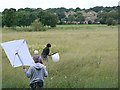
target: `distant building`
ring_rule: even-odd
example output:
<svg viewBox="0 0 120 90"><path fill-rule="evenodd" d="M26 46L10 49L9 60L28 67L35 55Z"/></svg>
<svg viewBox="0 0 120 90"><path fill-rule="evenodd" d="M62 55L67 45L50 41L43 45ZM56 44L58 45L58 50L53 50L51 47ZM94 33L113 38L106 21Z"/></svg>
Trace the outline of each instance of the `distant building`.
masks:
<svg viewBox="0 0 120 90"><path fill-rule="evenodd" d="M67 18L68 18L69 15L74 15L76 13L74 11L70 11L67 13L68 12L64 12Z"/></svg>
<svg viewBox="0 0 120 90"><path fill-rule="evenodd" d="M81 24L79 23L84 24L88 24L89 19L91 21L93 22L91 23L95 23L95 19L97 19L97 13L96 12L91 10L92 11L87 12L83 11L81 11L84 17L85 17L85 21L83 22L71 21L73 22L68 21L63 23L70 24ZM64 12L66 16L66 19L67 17L68 19L69 15L73 15L77 12L71 11L67 12Z"/></svg>
<svg viewBox="0 0 120 90"><path fill-rule="evenodd" d="M91 10L92 11L90 11L86 13L85 11L81 11L83 14L83 16L97 16L97 13L96 12Z"/></svg>
<svg viewBox="0 0 120 90"><path fill-rule="evenodd" d="M84 23L88 24L89 19L91 21L92 21L93 24L96 18L97 20L97 13L96 12L91 10L92 11L87 12L87 14L84 10L83 12L82 10L83 16L87 17L85 18L85 22Z"/></svg>

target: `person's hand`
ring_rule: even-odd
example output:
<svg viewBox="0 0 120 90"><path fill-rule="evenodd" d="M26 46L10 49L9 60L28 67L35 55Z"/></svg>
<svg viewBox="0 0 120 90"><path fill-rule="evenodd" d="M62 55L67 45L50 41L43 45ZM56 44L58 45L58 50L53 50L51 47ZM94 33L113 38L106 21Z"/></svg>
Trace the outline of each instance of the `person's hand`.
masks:
<svg viewBox="0 0 120 90"><path fill-rule="evenodd" d="M51 56L51 54L48 54L48 56Z"/></svg>
<svg viewBox="0 0 120 90"><path fill-rule="evenodd" d="M23 70L24 69L27 67L23 66Z"/></svg>

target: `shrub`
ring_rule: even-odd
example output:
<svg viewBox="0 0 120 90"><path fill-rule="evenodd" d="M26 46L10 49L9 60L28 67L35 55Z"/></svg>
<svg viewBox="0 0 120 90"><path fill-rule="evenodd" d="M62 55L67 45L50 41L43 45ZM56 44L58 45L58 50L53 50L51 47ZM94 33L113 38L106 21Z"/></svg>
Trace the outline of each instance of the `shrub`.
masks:
<svg viewBox="0 0 120 90"><path fill-rule="evenodd" d="M35 31L45 31L45 27L43 25L39 20L40 19L36 19L31 25L32 30Z"/></svg>
<svg viewBox="0 0 120 90"><path fill-rule="evenodd" d="M92 21L90 20L89 19L88 24L92 24Z"/></svg>
<svg viewBox="0 0 120 90"><path fill-rule="evenodd" d="M108 26L112 25L116 25L117 23L117 21L112 18L108 18L106 21L106 22Z"/></svg>

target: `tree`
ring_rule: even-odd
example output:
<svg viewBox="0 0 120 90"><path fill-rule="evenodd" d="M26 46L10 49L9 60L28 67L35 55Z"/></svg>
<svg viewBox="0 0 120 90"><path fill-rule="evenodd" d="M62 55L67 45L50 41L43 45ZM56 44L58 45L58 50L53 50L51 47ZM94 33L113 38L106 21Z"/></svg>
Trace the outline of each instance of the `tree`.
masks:
<svg viewBox="0 0 120 90"><path fill-rule="evenodd" d="M58 21L58 17L56 15L52 14L50 14L49 17L49 25L52 27L56 27L56 25Z"/></svg>
<svg viewBox="0 0 120 90"><path fill-rule="evenodd" d="M35 20L38 18L37 15L39 13L35 12L31 12L33 13L30 13L29 18L29 25Z"/></svg>
<svg viewBox="0 0 120 90"><path fill-rule="evenodd" d="M33 22L31 21L30 20L31 16L30 18L30 12L22 11L21 11L17 13L17 25L20 26L28 26Z"/></svg>
<svg viewBox="0 0 120 90"><path fill-rule="evenodd" d="M72 15L68 17L68 20L72 22L73 21L75 21L75 16Z"/></svg>
<svg viewBox="0 0 120 90"><path fill-rule="evenodd" d="M108 26L112 25L116 25L117 24L116 20L112 19L114 18L109 17L109 19L108 17L106 22Z"/></svg>
<svg viewBox="0 0 120 90"><path fill-rule="evenodd" d="M81 11L78 11L76 12L77 16L83 15Z"/></svg>
<svg viewBox="0 0 120 90"><path fill-rule="evenodd" d="M92 21L90 20L89 19L88 24L92 24Z"/></svg>
<svg viewBox="0 0 120 90"><path fill-rule="evenodd" d="M73 8L69 8L68 11L74 11L74 9Z"/></svg>
<svg viewBox="0 0 120 90"><path fill-rule="evenodd" d="M98 22L99 22L99 19L98 18L93 21Z"/></svg>
<svg viewBox="0 0 120 90"><path fill-rule="evenodd" d="M98 12L97 18L98 17L100 23L102 24L106 24L106 20L108 16L108 13L105 11L101 12L102 11Z"/></svg>
<svg viewBox="0 0 120 90"><path fill-rule="evenodd" d="M76 19L76 21L83 22L85 21L85 17L81 15L79 15Z"/></svg>
<svg viewBox="0 0 120 90"><path fill-rule="evenodd" d="M12 8L10 9L6 9L3 16L3 21L5 26L10 27L17 25L16 24L16 10Z"/></svg>
<svg viewBox="0 0 120 90"><path fill-rule="evenodd" d="M75 9L75 12L80 11L82 10L78 7Z"/></svg>
<svg viewBox="0 0 120 90"><path fill-rule="evenodd" d="M40 19L36 19L31 25L33 31L45 31L45 29L43 25L39 20Z"/></svg>
<svg viewBox="0 0 120 90"><path fill-rule="evenodd" d="M110 17L114 19L115 20L119 19L118 18L118 11L114 10L113 10L108 13L108 17Z"/></svg>
<svg viewBox="0 0 120 90"><path fill-rule="evenodd" d="M93 8L88 9L90 10L94 10L92 11L98 12L102 10L103 9L105 8L102 6L97 6Z"/></svg>
<svg viewBox="0 0 120 90"><path fill-rule="evenodd" d="M44 26L48 25L47 26L55 27L57 23L58 19L57 15L44 11L41 11L40 13L39 11L38 18L40 18L40 20L43 24Z"/></svg>
<svg viewBox="0 0 120 90"><path fill-rule="evenodd" d="M65 13L63 12L59 12L57 13L59 20L60 20L66 17Z"/></svg>

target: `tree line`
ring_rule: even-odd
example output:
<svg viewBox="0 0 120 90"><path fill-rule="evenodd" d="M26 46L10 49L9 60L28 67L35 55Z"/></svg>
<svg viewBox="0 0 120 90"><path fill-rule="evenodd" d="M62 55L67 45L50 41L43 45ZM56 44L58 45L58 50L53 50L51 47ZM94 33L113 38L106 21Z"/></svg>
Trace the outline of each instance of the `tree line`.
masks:
<svg viewBox="0 0 120 90"><path fill-rule="evenodd" d="M32 22L39 18L43 25L46 26L46 25L48 26L55 27L57 23L58 19L57 15L56 15L52 13L50 13L46 11L40 10L37 12L32 12L28 10L24 9L26 10L23 9L22 11L21 9L17 11L15 10L17 9L11 8L9 9L5 9L2 13L2 26L12 27L13 26L24 26L22 27L26 26L30 26Z"/></svg>
<svg viewBox="0 0 120 90"><path fill-rule="evenodd" d="M73 22L71 21L84 22L86 17L84 16L83 15L81 12L82 11L88 12L92 10L96 12L97 14L98 12L97 19L95 19L95 22L101 22L99 23L104 24L113 25L117 23L118 15L117 7L116 6L114 7L101 7L103 6L99 7L98 6L93 8L87 9L81 9L78 7L75 9L71 8L67 9L63 7L59 8L49 8L45 10L44 10L41 8L36 8L38 9L32 8L21 8L17 10L13 8L7 9L5 9L2 13L2 26L12 27L15 26L30 26L36 19L43 24L43 26L49 26L54 27L56 26L58 21L60 21L61 24L65 24L62 22L68 21ZM70 16L66 17L65 12L68 13L70 11L72 11L76 12L72 15L68 15ZM90 20L89 23L91 23Z"/></svg>

